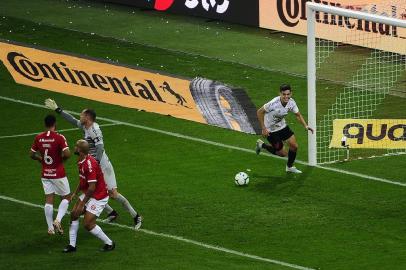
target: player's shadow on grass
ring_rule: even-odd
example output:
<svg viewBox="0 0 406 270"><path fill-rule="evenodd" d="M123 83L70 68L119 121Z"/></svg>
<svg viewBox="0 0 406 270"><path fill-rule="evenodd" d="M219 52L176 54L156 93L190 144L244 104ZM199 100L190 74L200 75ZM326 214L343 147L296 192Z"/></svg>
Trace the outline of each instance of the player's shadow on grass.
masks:
<svg viewBox="0 0 406 270"><path fill-rule="evenodd" d="M307 167L309 168L304 169L302 174L298 174L288 173L284 176L280 176L274 177L276 176L263 175L253 174L252 177L254 181L253 185L253 189L266 193L282 192L289 191L289 193L293 193L302 187L305 181L311 174L313 168ZM254 180L257 179L257 181Z"/></svg>

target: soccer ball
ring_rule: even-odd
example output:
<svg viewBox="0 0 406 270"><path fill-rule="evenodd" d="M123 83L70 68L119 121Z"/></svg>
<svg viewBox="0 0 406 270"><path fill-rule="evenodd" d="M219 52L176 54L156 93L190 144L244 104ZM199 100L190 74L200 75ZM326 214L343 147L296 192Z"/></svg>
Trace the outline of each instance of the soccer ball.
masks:
<svg viewBox="0 0 406 270"><path fill-rule="evenodd" d="M247 185L249 182L249 177L247 173L243 172L240 172L235 175L235 184L239 186Z"/></svg>

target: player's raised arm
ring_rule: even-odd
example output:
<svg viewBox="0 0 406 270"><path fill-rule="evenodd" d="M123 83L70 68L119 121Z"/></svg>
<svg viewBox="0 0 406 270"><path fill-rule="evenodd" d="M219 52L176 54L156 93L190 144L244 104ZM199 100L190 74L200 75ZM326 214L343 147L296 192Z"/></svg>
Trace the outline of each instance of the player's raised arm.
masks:
<svg viewBox="0 0 406 270"><path fill-rule="evenodd" d="M55 101L49 98L45 100L45 106L50 109L53 110L62 116L62 117L73 125L79 128L83 127L82 126L79 120L74 117L70 114L63 111L62 108L57 105Z"/></svg>

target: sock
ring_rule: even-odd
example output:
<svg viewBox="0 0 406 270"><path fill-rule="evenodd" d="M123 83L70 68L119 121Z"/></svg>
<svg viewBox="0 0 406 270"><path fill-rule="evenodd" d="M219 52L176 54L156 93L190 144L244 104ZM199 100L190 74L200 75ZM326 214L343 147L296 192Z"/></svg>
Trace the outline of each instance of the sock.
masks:
<svg viewBox="0 0 406 270"><path fill-rule="evenodd" d="M106 244L111 245L112 243L112 239L111 241L108 237L97 224L93 229L89 231L92 234L101 240Z"/></svg>
<svg viewBox="0 0 406 270"><path fill-rule="evenodd" d="M113 208L111 207L107 204L106 203L104 210L103 210L108 216L113 210Z"/></svg>
<svg viewBox="0 0 406 270"><path fill-rule="evenodd" d="M287 165L289 168L292 167L296 157L296 153L298 152L289 150L288 155L288 160Z"/></svg>
<svg viewBox="0 0 406 270"><path fill-rule="evenodd" d="M127 210L133 218L135 218L137 214L137 213L133 208L129 202L124 196L119 193L116 199L116 200L121 203L125 210Z"/></svg>
<svg viewBox="0 0 406 270"><path fill-rule="evenodd" d="M56 220L60 222L61 222L62 219L66 213L69 205L69 201L65 199L63 199L60 204L59 206L57 215Z"/></svg>
<svg viewBox="0 0 406 270"><path fill-rule="evenodd" d="M275 147L274 149L270 144L263 143L262 146L262 148L266 149L267 151L275 155L276 153Z"/></svg>
<svg viewBox="0 0 406 270"><path fill-rule="evenodd" d="M46 220L48 227L48 229L52 229L53 231L53 205L51 204L46 203L44 207L44 209Z"/></svg>
<svg viewBox="0 0 406 270"><path fill-rule="evenodd" d="M70 245L74 247L76 247L77 234L79 227L79 220L74 220L76 221L71 221L71 224L69 230L69 235Z"/></svg>

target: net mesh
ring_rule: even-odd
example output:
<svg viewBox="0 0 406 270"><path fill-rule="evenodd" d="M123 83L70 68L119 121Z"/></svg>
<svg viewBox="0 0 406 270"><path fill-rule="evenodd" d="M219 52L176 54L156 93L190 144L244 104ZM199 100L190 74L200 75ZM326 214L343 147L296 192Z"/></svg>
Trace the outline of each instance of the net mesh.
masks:
<svg viewBox="0 0 406 270"><path fill-rule="evenodd" d="M330 148L333 132L333 120L338 119L405 119L406 87L406 31L397 27L362 21L355 18L350 19L332 15L316 13L316 37L325 37L327 31L334 31L334 40L316 38L316 47L317 107L317 163L330 163L348 159L373 157L396 154L406 153L406 149L353 149L352 146L339 148ZM359 11L404 19L406 19L406 9L406 0L384 1L382 3L358 7ZM396 40L396 42L386 42L389 40ZM373 135L379 134L379 129ZM355 27L346 27L351 24ZM322 23L328 21L329 25Z"/></svg>

